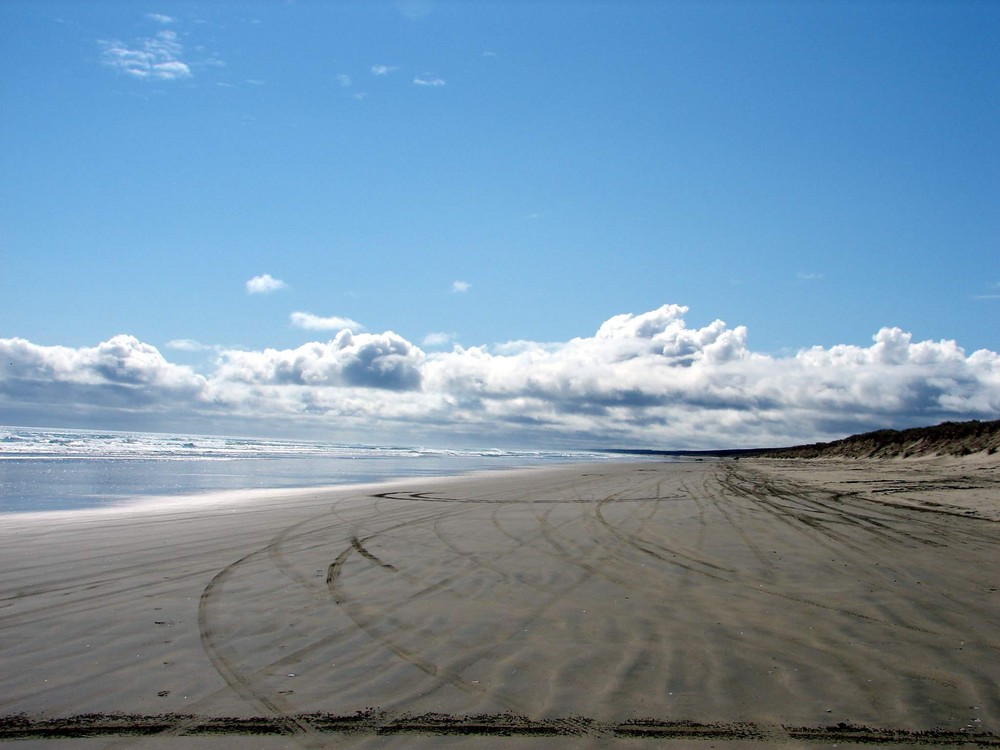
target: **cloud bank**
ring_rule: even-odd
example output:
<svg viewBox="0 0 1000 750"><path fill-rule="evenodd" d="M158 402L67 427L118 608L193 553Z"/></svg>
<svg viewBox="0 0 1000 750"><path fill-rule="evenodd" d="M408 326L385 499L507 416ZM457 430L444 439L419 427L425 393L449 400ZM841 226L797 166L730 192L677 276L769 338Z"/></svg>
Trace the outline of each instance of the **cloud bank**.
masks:
<svg viewBox="0 0 1000 750"><path fill-rule="evenodd" d="M669 305L644 313L615 315L591 335L555 343L523 341L429 353L391 331L365 334L343 329L331 339L294 348L219 352L212 372L203 375L167 361L155 347L129 336L116 336L94 347L40 346L18 338L0 339L0 406L37 424L62 425L61 420L88 415L147 417L173 416L190 426L202 421L218 433L227 418L258 425L260 431L347 437L444 444L594 446L621 445L670 448L739 447L786 444L832 438L883 426L900 427L935 423L948 419L991 419L1000 417L1000 355L984 349L967 355L955 341L918 341L898 328L881 328L868 346L813 347L783 358L754 352L747 345L747 329L717 320L699 329L686 326L686 307Z"/></svg>

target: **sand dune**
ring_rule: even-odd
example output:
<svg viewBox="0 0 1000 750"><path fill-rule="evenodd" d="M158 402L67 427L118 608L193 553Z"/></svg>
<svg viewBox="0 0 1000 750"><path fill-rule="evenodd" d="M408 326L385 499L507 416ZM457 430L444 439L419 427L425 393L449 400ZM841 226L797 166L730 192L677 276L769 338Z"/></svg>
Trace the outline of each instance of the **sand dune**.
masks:
<svg viewBox="0 0 1000 750"><path fill-rule="evenodd" d="M595 747L821 745L859 742L999 745L1000 726L1000 525L949 503L943 488L935 512L843 491L837 476L799 468L803 463L762 460L572 466L447 479L417 479L375 487L265 495L207 505L5 518L0 540L0 738L38 747L64 736L81 746L226 747L254 747ZM985 490L982 506L1000 505L995 487Z"/></svg>
<svg viewBox="0 0 1000 750"><path fill-rule="evenodd" d="M995 455L1000 449L1000 420L988 421L971 420L964 422L946 422L931 426L900 430L886 429L854 435L833 442L754 451L757 455L768 455L773 457L822 458L898 458L943 456L964 457L979 453L985 454L981 458Z"/></svg>

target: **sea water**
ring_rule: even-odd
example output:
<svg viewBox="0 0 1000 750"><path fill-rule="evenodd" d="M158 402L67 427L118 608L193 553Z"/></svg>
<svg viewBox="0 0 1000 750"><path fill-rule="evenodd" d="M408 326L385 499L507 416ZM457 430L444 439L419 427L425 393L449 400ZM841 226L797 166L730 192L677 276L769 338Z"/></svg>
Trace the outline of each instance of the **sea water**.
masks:
<svg viewBox="0 0 1000 750"><path fill-rule="evenodd" d="M224 490L329 486L378 481L399 477L455 475L474 471L573 462L620 460L625 457L601 452L571 451L451 450L398 446L374 446L305 441L105 431L0 427L0 513L82 509L129 503L145 497L198 494Z"/></svg>

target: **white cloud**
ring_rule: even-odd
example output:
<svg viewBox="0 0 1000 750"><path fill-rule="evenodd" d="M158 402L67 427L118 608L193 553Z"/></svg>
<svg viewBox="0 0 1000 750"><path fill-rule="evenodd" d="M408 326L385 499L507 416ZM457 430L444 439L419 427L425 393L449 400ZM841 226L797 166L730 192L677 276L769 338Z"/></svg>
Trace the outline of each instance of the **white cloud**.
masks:
<svg viewBox="0 0 1000 750"><path fill-rule="evenodd" d="M146 18L155 22L162 24L171 24L176 20L172 17L167 15L155 13L146 13Z"/></svg>
<svg viewBox="0 0 1000 750"><path fill-rule="evenodd" d="M451 288L452 292L457 293L464 293L468 292L472 285L468 282L460 280L456 280L452 282Z"/></svg>
<svg viewBox="0 0 1000 750"><path fill-rule="evenodd" d="M161 30L152 37L138 40L134 45L130 46L118 41L102 41L101 44L104 49L102 57L104 64L132 77L147 80L177 80L191 77L192 73L189 64L182 59L183 48L175 31L169 30Z"/></svg>
<svg viewBox="0 0 1000 750"><path fill-rule="evenodd" d="M153 67L155 77L165 80L173 80L192 76L188 65L178 60L173 61L168 61L157 64Z"/></svg>
<svg viewBox="0 0 1000 750"><path fill-rule="evenodd" d="M451 333L441 332L431 332L426 335L422 342L424 346L433 347L439 347L448 345L454 340L455 335Z"/></svg>
<svg viewBox="0 0 1000 750"><path fill-rule="evenodd" d="M373 65L371 69L372 74L378 76L386 76L395 71L398 70L398 66L393 66L381 64L377 65Z"/></svg>
<svg viewBox="0 0 1000 750"><path fill-rule="evenodd" d="M196 352L201 351L211 351L214 347L197 341L192 339L175 339L167 342L166 347L172 349L180 351Z"/></svg>
<svg viewBox="0 0 1000 750"><path fill-rule="evenodd" d="M803 281L817 281L823 279L824 275L822 273L814 272L798 272L796 276L798 280Z"/></svg>
<svg viewBox="0 0 1000 750"><path fill-rule="evenodd" d="M402 391L418 388L421 380L420 365L425 357L422 351L401 337L391 332L379 334L355 334L348 330L341 330L334 339L326 343L312 342L293 350L266 350L262 352L229 351L223 353L216 376L221 383L237 383L252 386L277 386L360 387Z"/></svg>
<svg viewBox="0 0 1000 750"><path fill-rule="evenodd" d="M350 75L346 74L339 74L335 77L341 87L348 87L352 86L353 81Z"/></svg>
<svg viewBox="0 0 1000 750"><path fill-rule="evenodd" d="M436 77L432 77L428 74L424 77L414 77L413 83L420 86L439 87L446 85L446 83L443 79Z"/></svg>
<svg viewBox="0 0 1000 750"><path fill-rule="evenodd" d="M250 279L246 282L246 289L248 294L266 294L285 289L287 288L287 284L282 280L274 278L269 274L265 273L254 277Z"/></svg>
<svg viewBox="0 0 1000 750"><path fill-rule="evenodd" d="M188 368L168 363L156 348L127 335L118 335L96 346L76 349L57 346L39 346L22 339L0 339L0 353L10 369L4 375L12 373L31 376L52 377L58 380L86 383L109 382L130 385L153 384L171 388L199 388L203 380Z"/></svg>
<svg viewBox="0 0 1000 750"><path fill-rule="evenodd" d="M280 423L285 434L296 429L384 430L398 439L447 441L450 435L485 443L627 445L673 448L699 448L789 444L826 439L875 428L913 426L953 419L1000 418L1000 355L987 349L968 354L954 341L919 341L898 327L878 330L869 346L843 345L809 348L787 356L764 355L749 349L747 329L717 320L702 327L688 328L685 306L667 305L645 313L614 315L590 335L559 342L521 341L427 353L394 332L364 334L342 329L328 342L310 342L297 348L220 352L213 371L204 376L165 360L156 349L129 336L117 336L93 348L42 347L21 339L0 339L0 409L52 424L87 410L126 415L133 420L165 413L183 416L190 425L203 415L212 418L214 430L224 419L258 420L262 430ZM301 320L330 325L352 321L301 314ZM428 335L427 346L446 344L445 334Z"/></svg>
<svg viewBox="0 0 1000 750"><path fill-rule="evenodd" d="M310 330L341 330L343 329L360 330L364 328L361 324L349 318L337 316L323 317L306 312L300 312L296 311L291 314L290 319L293 326L300 328Z"/></svg>

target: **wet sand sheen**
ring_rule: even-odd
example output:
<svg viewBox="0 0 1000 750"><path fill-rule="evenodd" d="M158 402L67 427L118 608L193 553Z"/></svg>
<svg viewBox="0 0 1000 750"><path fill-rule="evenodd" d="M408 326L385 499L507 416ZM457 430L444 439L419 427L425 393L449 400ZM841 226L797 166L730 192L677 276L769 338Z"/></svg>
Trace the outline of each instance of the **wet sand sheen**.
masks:
<svg viewBox="0 0 1000 750"><path fill-rule="evenodd" d="M76 741L101 747L125 741L109 714L147 735L128 743L232 746L259 730L263 747L470 745L492 735L523 735L503 746L636 744L704 736L735 746L852 739L852 728L865 727L888 740L954 741L970 733L984 744L1000 731L1000 596L997 592L1000 526L992 521L894 506L834 492L761 460L573 466L275 496L234 504L53 515L47 519L8 517L0 535L0 715L6 716L0 736L26 738L34 727L75 736L66 718L94 713L97 738ZM234 721L215 732L204 727L222 717L259 718L250 729Z"/></svg>

